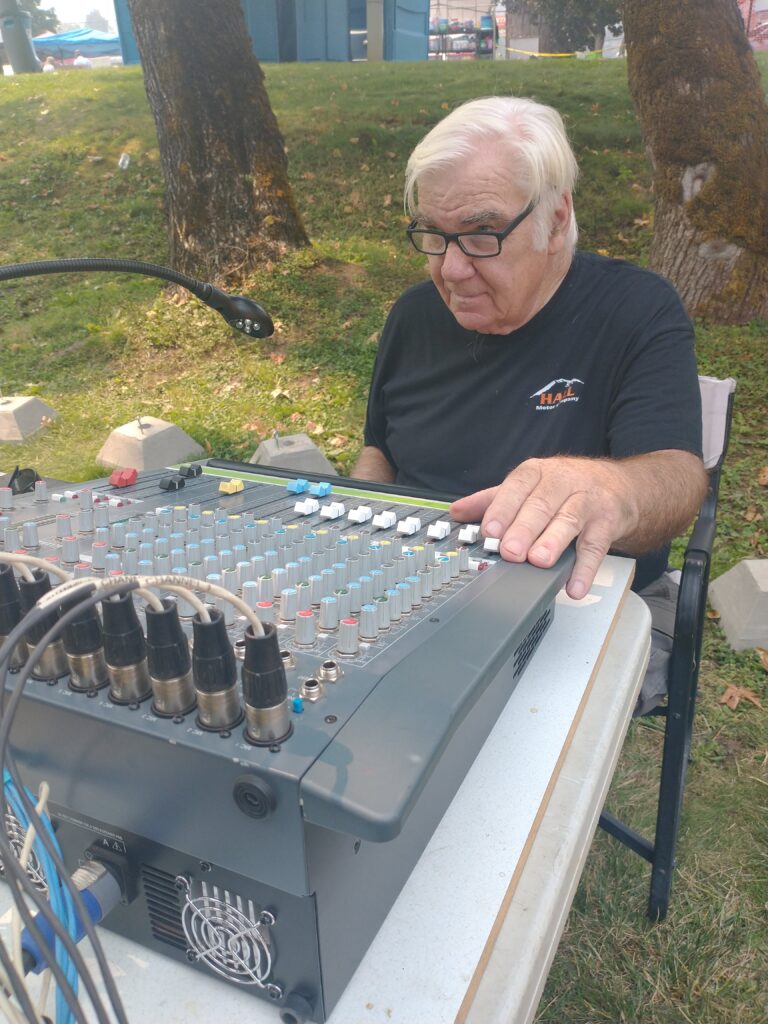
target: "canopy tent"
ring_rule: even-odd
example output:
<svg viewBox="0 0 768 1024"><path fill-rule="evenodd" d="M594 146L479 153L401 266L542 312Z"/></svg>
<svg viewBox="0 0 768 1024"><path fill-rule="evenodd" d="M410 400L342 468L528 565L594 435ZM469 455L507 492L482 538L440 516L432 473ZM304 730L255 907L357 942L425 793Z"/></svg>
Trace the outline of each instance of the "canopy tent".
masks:
<svg viewBox="0 0 768 1024"><path fill-rule="evenodd" d="M62 59L72 57L78 49L84 56L92 57L112 55L117 55L121 54L120 39L118 35L113 35L89 28L77 28L70 31L57 34L47 34L32 38L38 56L50 54L57 58Z"/></svg>

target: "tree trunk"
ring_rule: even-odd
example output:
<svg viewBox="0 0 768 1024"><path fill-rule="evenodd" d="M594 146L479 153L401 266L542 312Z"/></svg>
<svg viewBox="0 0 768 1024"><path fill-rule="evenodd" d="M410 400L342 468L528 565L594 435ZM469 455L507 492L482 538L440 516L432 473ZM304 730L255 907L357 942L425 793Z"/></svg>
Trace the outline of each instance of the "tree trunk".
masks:
<svg viewBox="0 0 768 1024"><path fill-rule="evenodd" d="M625 0L624 16L630 88L652 162L656 207L650 265L674 283L691 314L722 323L739 323L768 316L768 108L736 0Z"/></svg>
<svg viewBox="0 0 768 1024"><path fill-rule="evenodd" d="M165 182L171 263L178 271L209 280L230 281L278 254L287 246L307 245L308 240L289 185L283 140L266 93L263 73L252 49L239 0L128 0L144 73L145 87L155 121Z"/></svg>
<svg viewBox="0 0 768 1024"><path fill-rule="evenodd" d="M540 53L555 54L566 52L570 52L571 48L568 40L558 25L549 20L543 15L541 15L539 25L539 46L538 48Z"/></svg>

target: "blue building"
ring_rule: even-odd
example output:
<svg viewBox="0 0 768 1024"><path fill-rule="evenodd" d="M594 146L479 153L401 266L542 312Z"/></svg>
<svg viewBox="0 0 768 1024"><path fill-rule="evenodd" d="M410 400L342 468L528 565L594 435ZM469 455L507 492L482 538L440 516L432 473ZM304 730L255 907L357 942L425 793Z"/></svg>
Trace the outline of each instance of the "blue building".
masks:
<svg viewBox="0 0 768 1024"><path fill-rule="evenodd" d="M379 57L385 60L426 60L428 54L429 0L379 0L375 3L365 0L241 0L254 51L260 62L316 61L343 61ZM139 63L139 54L132 28L127 0L114 0L116 17L124 64ZM372 14L382 22L374 26L367 21Z"/></svg>

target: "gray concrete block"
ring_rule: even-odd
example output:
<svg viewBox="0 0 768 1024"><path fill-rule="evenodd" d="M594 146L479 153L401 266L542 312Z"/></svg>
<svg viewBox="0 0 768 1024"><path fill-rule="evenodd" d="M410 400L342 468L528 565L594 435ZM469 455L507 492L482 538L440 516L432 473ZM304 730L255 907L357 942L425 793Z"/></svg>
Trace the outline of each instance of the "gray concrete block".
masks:
<svg viewBox="0 0 768 1024"><path fill-rule="evenodd" d="M151 416L140 416L135 420L114 429L98 454L97 461L108 468L121 467L147 470L163 468L205 454L204 449L178 426Z"/></svg>
<svg viewBox="0 0 768 1024"><path fill-rule="evenodd" d="M720 623L732 648L738 650L760 647L768 647L768 559L745 559L710 583L709 592L710 603L720 614Z"/></svg>
<svg viewBox="0 0 768 1024"><path fill-rule="evenodd" d="M36 396L6 396L0 398L0 442L7 442L14 443L21 442L56 418L59 414Z"/></svg>
<svg viewBox="0 0 768 1024"><path fill-rule="evenodd" d="M294 435L282 436L262 441L249 461L250 463L276 467L298 471L304 471L328 475L339 475L323 453L304 432Z"/></svg>

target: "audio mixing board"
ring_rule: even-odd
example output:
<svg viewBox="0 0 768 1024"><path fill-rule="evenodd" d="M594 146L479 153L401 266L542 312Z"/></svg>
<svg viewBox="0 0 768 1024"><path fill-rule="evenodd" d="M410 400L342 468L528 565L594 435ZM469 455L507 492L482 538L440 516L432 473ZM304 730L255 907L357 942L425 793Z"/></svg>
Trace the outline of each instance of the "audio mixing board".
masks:
<svg viewBox="0 0 768 1024"><path fill-rule="evenodd" d="M284 1022L325 1021L408 876L553 617L554 597L568 575L572 554L549 571L505 563L485 548L477 529L450 521L445 501L339 478L326 481L243 464L216 462L75 484L41 482L27 495L0 490L0 551L23 551L56 563L73 576L117 580L129 575L214 581L241 603L216 598L211 620L230 653L204 671L235 666L238 684L219 690L195 677L204 661L199 602L169 590L163 605L178 610L181 629L174 643L192 649L193 674L168 688L127 662L102 674L65 649L29 679L12 735L14 755L27 785L51 784L51 814L67 865L73 870L86 860L105 862L121 879L122 899L103 924L157 951L189 962L274 1002ZM247 683L248 619L243 610L256 615L279 648L280 701L266 716ZM153 611L140 598L128 597L149 639ZM110 623L102 611L105 647ZM145 657L142 634L136 658Z"/></svg>

